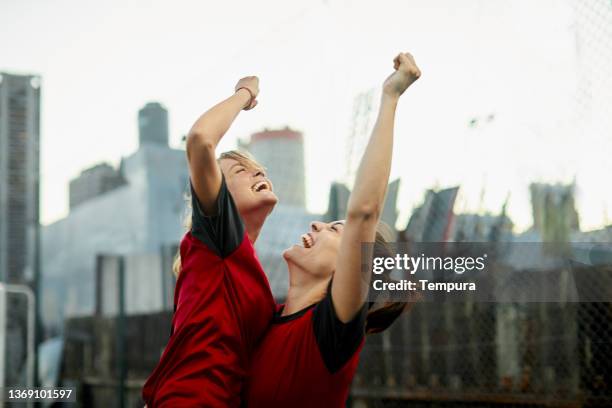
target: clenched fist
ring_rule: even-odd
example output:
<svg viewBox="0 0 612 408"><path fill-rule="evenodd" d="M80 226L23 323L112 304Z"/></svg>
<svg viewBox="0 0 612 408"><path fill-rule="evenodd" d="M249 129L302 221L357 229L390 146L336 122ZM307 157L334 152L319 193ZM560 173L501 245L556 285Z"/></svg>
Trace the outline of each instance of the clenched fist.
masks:
<svg viewBox="0 0 612 408"><path fill-rule="evenodd" d="M385 81L383 85L383 91L386 95L398 97L413 83L421 76L421 72L411 54L406 52L398 54L393 60L395 72L392 73Z"/></svg>
<svg viewBox="0 0 612 408"><path fill-rule="evenodd" d="M245 105L244 110L249 110L254 108L258 103L256 99L258 95L259 91L259 80L257 76L249 76L243 78L239 80L235 87L235 92L242 88L246 88L249 92L251 96L249 102Z"/></svg>

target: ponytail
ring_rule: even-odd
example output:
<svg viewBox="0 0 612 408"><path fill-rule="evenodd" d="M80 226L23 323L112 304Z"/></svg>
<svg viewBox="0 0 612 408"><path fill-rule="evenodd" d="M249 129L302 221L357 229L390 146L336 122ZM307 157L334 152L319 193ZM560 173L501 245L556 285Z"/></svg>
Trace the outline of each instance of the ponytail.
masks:
<svg viewBox="0 0 612 408"><path fill-rule="evenodd" d="M183 222L183 226L186 232L187 231L191 230L192 224L192 215L191 202L191 198L190 194L186 194L185 197L187 204L188 211L186 211L185 217ZM175 278L178 279L179 274L181 270L181 265L180 244L179 246L173 260L172 268L172 272Z"/></svg>
<svg viewBox="0 0 612 408"><path fill-rule="evenodd" d="M368 312L366 319L366 334L373 334L381 332L385 330L405 311L409 309L412 305L411 303L403 302L387 302L381 307Z"/></svg>
<svg viewBox="0 0 612 408"><path fill-rule="evenodd" d="M375 306L377 302L369 302L369 310L366 317L366 334L372 334L381 332L385 330L403 313L411 309L416 302L417 297L414 301L404 301L400 302L396 301L384 301L381 306ZM394 257L391 249L389 243L393 238L391 228L385 223L381 221L377 227L376 236L374 246L373 257ZM377 277L387 282L395 282L388 275L389 272L385 272Z"/></svg>

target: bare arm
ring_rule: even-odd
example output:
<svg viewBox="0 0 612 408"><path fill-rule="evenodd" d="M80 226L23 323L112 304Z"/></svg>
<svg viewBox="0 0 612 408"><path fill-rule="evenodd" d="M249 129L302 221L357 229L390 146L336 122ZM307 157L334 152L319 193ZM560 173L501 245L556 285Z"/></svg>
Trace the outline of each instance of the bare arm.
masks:
<svg viewBox="0 0 612 408"><path fill-rule="evenodd" d="M390 171L392 154L394 121L397 104L401 95L421 74L411 54L401 53L394 60L394 67L396 71L387 78L383 86L383 93L379 113L369 141L359 166L354 187L349 200L346 219L339 250L339 254L332 286L332 297L337 316L343 322L351 321L366 299L370 282L370 271L361 271L361 243L366 242L374 242L377 224L382 212Z"/></svg>
<svg viewBox="0 0 612 408"><path fill-rule="evenodd" d="M218 144L241 110L251 109L257 104L256 97L259 91L257 77L247 77L240 80L236 86L236 91L233 95L214 106L199 117L189 132L186 144L186 150L191 180L199 202L206 214L214 214L216 210L215 205L222 179L221 171L216 160L215 151Z"/></svg>

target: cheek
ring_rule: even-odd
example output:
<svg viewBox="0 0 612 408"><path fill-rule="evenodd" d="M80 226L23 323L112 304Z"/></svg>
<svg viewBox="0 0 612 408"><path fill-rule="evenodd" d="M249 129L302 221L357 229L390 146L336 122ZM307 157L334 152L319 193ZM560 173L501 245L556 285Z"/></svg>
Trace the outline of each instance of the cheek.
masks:
<svg viewBox="0 0 612 408"><path fill-rule="evenodd" d="M235 197L234 195L234 200L239 211L240 212L247 211L254 206L254 198L250 192L242 190Z"/></svg>
<svg viewBox="0 0 612 408"><path fill-rule="evenodd" d="M337 258L337 251L333 247L329 246L322 250L313 258L317 264L317 268L319 272L325 275L331 274L335 270L336 266Z"/></svg>
<svg viewBox="0 0 612 408"><path fill-rule="evenodd" d="M237 191L238 190L243 193L247 192L250 188L248 184L248 180L245 179L241 177L235 177L237 178L233 181L234 187Z"/></svg>
<svg viewBox="0 0 612 408"><path fill-rule="evenodd" d="M250 186L248 184L245 180L233 180L230 185L228 183L228 188L231 193L233 198L236 203L248 200L251 196Z"/></svg>
<svg viewBox="0 0 612 408"><path fill-rule="evenodd" d="M330 237L326 240L325 245L326 256L331 259L335 261L338 255L340 247L340 238L335 236L331 236L333 237Z"/></svg>

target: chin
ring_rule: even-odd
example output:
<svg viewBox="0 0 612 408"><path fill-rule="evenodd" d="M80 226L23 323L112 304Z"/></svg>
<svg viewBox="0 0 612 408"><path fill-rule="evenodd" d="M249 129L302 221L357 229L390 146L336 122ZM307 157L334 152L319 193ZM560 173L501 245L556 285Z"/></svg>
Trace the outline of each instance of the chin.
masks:
<svg viewBox="0 0 612 408"><path fill-rule="evenodd" d="M245 213L265 213L266 216L269 215L275 206L278 200L274 194L267 196L259 196L254 199L250 200L249 204L245 208Z"/></svg>
<svg viewBox="0 0 612 408"><path fill-rule="evenodd" d="M264 192L262 193L255 193L258 194L254 196L254 206L274 206L278 201L278 197L272 192Z"/></svg>
<svg viewBox="0 0 612 408"><path fill-rule="evenodd" d="M290 251L291 251L290 247L289 249L287 249L282 252L282 256L285 261L289 260L291 256Z"/></svg>
<svg viewBox="0 0 612 408"><path fill-rule="evenodd" d="M287 261L289 261L302 249L303 249L300 245L296 244L295 244L290 247L284 250L282 254L283 258Z"/></svg>
<svg viewBox="0 0 612 408"><path fill-rule="evenodd" d="M267 204L272 206L276 205L278 201L278 197L272 192L267 192L262 195L261 200Z"/></svg>

